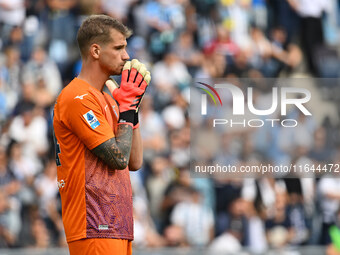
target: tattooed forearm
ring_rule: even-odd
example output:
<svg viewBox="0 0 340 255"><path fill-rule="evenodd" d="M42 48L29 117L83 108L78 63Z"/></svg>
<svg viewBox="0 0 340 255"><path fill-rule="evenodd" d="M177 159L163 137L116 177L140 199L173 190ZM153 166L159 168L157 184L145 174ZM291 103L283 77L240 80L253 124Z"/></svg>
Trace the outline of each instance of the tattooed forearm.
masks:
<svg viewBox="0 0 340 255"><path fill-rule="evenodd" d="M132 142L132 127L129 125L123 125L118 125L117 136L108 140L96 147L96 148L92 149L92 153L93 153L102 160L113 169L121 170L126 168L128 164L129 160Z"/></svg>

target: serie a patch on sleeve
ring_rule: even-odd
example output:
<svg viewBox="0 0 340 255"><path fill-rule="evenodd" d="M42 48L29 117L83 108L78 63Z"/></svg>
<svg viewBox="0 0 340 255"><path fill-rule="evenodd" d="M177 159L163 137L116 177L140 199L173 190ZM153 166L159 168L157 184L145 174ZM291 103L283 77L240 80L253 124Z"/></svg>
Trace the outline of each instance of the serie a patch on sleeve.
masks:
<svg viewBox="0 0 340 255"><path fill-rule="evenodd" d="M93 129L97 128L100 124L98 120L92 110L89 111L85 114L83 116L92 129Z"/></svg>

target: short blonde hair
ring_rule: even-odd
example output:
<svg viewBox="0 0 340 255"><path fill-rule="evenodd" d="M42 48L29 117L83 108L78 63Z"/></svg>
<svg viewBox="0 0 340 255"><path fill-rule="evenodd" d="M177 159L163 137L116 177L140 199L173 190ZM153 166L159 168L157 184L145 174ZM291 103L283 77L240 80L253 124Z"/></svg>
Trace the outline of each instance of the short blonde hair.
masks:
<svg viewBox="0 0 340 255"><path fill-rule="evenodd" d="M85 19L78 31L77 36L77 40L79 49L82 57L86 57L89 46L94 43L105 44L111 42L110 31L112 29L114 29L121 33L127 38L132 35L132 31L119 21L109 16L105 15L92 15Z"/></svg>

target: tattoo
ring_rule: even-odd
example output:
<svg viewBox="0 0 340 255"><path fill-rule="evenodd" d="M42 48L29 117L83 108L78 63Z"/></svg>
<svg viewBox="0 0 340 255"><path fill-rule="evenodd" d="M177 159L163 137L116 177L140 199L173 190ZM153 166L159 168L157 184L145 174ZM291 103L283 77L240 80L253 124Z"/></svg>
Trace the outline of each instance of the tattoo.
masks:
<svg viewBox="0 0 340 255"><path fill-rule="evenodd" d="M92 153L94 154L107 164L110 168L114 169L121 170L125 169L128 165L131 150L132 142L132 134L133 136L132 126L122 124L118 126L117 135L115 138L112 138L97 146L96 148L92 149Z"/></svg>

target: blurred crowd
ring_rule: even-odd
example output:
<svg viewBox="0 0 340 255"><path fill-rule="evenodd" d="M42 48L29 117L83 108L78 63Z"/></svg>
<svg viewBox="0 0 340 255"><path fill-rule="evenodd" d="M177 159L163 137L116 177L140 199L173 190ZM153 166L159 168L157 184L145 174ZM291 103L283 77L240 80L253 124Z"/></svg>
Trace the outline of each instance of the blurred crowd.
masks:
<svg viewBox="0 0 340 255"><path fill-rule="evenodd" d="M340 178L274 178L267 176L257 179L246 178L242 179L228 178L227 174L220 178L192 178L189 171L190 151L189 87L195 78L228 78L308 77L337 78L340 70L338 52L340 15L339 0L109 0L0 0L0 247L65 247L66 243L61 216L61 205L56 179L55 150L53 142L52 109L59 92L80 72L81 62L75 38L80 24L88 15L102 13L117 18L133 30L134 34L128 41L128 52L131 59L137 58L151 69L152 80L142 104L140 118L144 149L144 163L141 170L130 173L134 193L135 235L134 245L140 247L186 246L195 247L206 247L212 251L236 252L243 247L259 253L271 248L306 245L330 244L329 227L340 222ZM210 157L212 161L218 157L220 162L254 164L259 154L264 157L259 160L287 160L284 162L340 163L340 144L338 110L340 97L338 83L312 87L336 113L317 120L300 118L302 126L295 135L274 129L269 138L258 132L232 131L219 136L211 135L211 140L201 142L221 142L223 148ZM265 97L267 89L258 88L258 98Z"/></svg>

